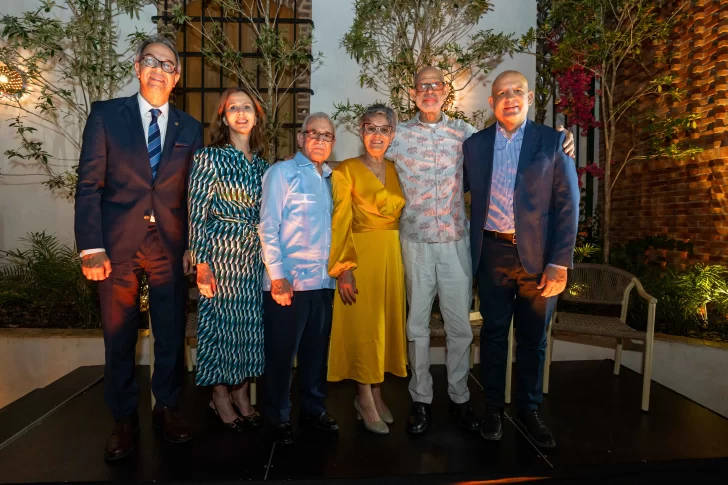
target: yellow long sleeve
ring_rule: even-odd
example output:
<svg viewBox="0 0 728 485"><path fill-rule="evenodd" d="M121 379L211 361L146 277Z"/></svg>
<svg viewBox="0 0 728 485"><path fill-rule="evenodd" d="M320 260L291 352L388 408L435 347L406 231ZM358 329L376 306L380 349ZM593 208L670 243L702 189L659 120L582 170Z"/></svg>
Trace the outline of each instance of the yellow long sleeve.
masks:
<svg viewBox="0 0 728 485"><path fill-rule="evenodd" d="M352 233L353 211L353 181L347 165L343 163L332 172L332 191L334 206L332 218L332 239L329 263L329 276L338 277L343 271L356 269L358 263L356 250Z"/></svg>

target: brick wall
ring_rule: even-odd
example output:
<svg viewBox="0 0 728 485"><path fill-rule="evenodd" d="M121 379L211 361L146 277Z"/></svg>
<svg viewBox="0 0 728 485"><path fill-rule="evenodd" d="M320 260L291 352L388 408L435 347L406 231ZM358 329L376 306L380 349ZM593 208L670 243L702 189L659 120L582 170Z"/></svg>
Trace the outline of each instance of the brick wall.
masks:
<svg viewBox="0 0 728 485"><path fill-rule="evenodd" d="M728 263L728 202L725 197L728 190L728 136L726 114L728 107L728 2L719 0L697 0L686 18L675 28L669 44L657 47L655 52L647 52L646 57L657 53L663 48L668 55L666 65L653 64L656 73L671 73L677 76L679 86L687 92L684 98L663 109L665 113L675 115L698 112L701 116L695 133L682 135L683 139L705 150L693 160L654 160L630 164L619 178L613 192L612 227L613 242L659 235L692 242L694 246L693 260ZM627 70L620 87L627 92L643 81L643 76L637 69ZM618 133L614 158L618 161L626 149L627 133ZM666 2L666 9L670 9L674 2Z"/></svg>

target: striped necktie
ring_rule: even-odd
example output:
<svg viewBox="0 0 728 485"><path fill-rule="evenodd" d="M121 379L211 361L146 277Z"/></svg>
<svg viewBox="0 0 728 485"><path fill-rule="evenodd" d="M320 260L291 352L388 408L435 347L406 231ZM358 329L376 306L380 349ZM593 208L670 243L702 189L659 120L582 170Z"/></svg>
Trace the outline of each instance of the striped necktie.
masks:
<svg viewBox="0 0 728 485"><path fill-rule="evenodd" d="M161 144L161 136L158 123L158 117L161 113L161 110L154 108L150 110L152 119L148 131L148 150L152 172L152 180L155 180L157 174L157 170L160 162L162 149Z"/></svg>

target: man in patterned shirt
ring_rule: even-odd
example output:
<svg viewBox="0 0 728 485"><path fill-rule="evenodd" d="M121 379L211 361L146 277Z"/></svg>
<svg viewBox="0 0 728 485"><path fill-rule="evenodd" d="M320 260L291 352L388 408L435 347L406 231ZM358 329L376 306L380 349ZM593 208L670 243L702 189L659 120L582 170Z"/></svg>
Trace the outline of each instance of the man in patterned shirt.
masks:
<svg viewBox="0 0 728 485"><path fill-rule="evenodd" d="M470 395L467 384L469 369L469 347L473 339L469 317L472 294L472 276L468 223L464 204L462 171L463 161L462 144L478 130L462 120L449 117L441 111L449 90L441 70L427 65L417 73L410 93L420 111L413 119L398 124L395 138L386 156L395 162L407 203L401 215L400 232L409 307L407 330L412 375L409 388L413 403L407 426L408 433L419 434L427 430L431 421L432 379L429 369L430 317L434 298L437 294L446 332L448 389L451 412L463 428L474 431L479 430L479 423L469 404ZM568 133L564 148L573 154L573 137Z"/></svg>

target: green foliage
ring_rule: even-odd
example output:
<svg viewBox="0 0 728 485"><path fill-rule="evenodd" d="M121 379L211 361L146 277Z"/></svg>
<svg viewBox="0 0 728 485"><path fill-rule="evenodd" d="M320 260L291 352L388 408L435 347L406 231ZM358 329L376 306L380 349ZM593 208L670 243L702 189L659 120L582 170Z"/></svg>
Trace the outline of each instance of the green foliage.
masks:
<svg viewBox="0 0 728 485"><path fill-rule="evenodd" d="M221 17L234 23L239 18L249 19L258 55L257 63L252 63L237 46L237 33L232 41L219 21L207 20L201 26L184 13L184 6L178 2L173 6L171 15L173 23L179 26L183 25L198 32L204 40L204 46L201 50L207 62L230 73L259 100L268 118L267 133L270 144L271 159L277 159L289 154L275 154L276 140L284 134L283 124L294 121L282 113L284 106L290 98L294 83L322 57L322 52L312 56L312 32L310 28L300 29L295 37L291 35L290 26L280 22L282 3L274 0L217 0L206 5L205 17ZM264 89L259 89L259 79L263 79Z"/></svg>
<svg viewBox="0 0 728 485"><path fill-rule="evenodd" d="M119 49L120 35L117 21L121 15L137 19L142 8L153 0L43 0L37 9L24 12L19 16L5 15L1 16L0 62L20 71L25 78L26 88L20 97L0 100L0 105L14 109L18 114L11 119L9 124L20 140L19 147L5 151L6 156L27 167L39 167L46 179L44 184L51 189L56 189L69 198L73 197L76 179L75 168L81 146L83 128L93 102L113 97L130 78L133 72L129 49ZM73 147L74 152L63 158L45 148L45 143L35 138L39 130L59 134ZM133 45L144 33L136 32L128 37L128 44Z"/></svg>
<svg viewBox="0 0 728 485"><path fill-rule="evenodd" d="M609 261L611 246L610 228L612 192L620 175L629 163L659 157L677 159L692 157L701 150L693 146L673 142L677 135L695 128L695 121L700 115L671 116L668 109L661 110L665 115L657 116L658 108L683 97L685 93L677 87L676 77L669 75L656 75L657 67L669 52L669 48L662 53L653 47L666 45L671 32L690 4L690 0L679 0L668 13L661 12L657 3L652 0L553 0L549 18L537 34L552 47L550 60L554 69L568 69L576 65L592 71L598 79L599 117L606 155L604 180L605 186L603 223L604 261ZM632 90L625 89L622 83L626 68L640 67L645 80ZM616 159L614 144L617 136L624 136L625 127L631 137L631 146Z"/></svg>
<svg viewBox="0 0 728 485"><path fill-rule="evenodd" d="M482 17L492 10L492 2L485 0L458 1L452 0L356 0L354 23L340 43L360 67L360 86L370 88L385 96L400 120L410 119L417 111L410 94L415 73L427 64L441 68L452 88L444 110L449 116L463 118L465 114L454 105L456 92L465 89L477 76L487 73L501 56L514 53L522 47L511 35L484 30L468 35ZM348 103L335 104L337 115L347 121L356 120L356 105L352 106Z"/></svg>
<svg viewBox="0 0 728 485"><path fill-rule="evenodd" d="M97 289L95 284L88 282L81 272L80 261L76 250L62 244L55 236L41 232L28 234L22 241L29 247L8 251L0 251L0 261L6 264L0 266L0 307L19 306L26 309L26 313L43 326L47 325L60 314L70 315L83 327L98 327L100 320ZM21 325L27 322L15 322Z"/></svg>
<svg viewBox="0 0 728 485"><path fill-rule="evenodd" d="M693 247L691 243L660 236L651 236L621 245L616 245L611 255L611 263L635 275L643 285L646 291L657 299L656 330L668 334L728 340L728 268L721 265L698 264L682 266L668 264L664 254L669 251L680 251L689 255L693 255ZM647 305L644 300L633 294L630 302L628 323L635 328L644 330L646 324L647 312Z"/></svg>
<svg viewBox="0 0 728 485"><path fill-rule="evenodd" d="M663 236L650 236L640 239L631 240L624 244L615 245L614 250L610 256L610 263L629 272L638 276L649 273L650 268L658 267L663 268L667 266L667 261L662 255L662 251L676 251L685 252L687 256L693 256L693 243L674 239Z"/></svg>
<svg viewBox="0 0 728 485"><path fill-rule="evenodd" d="M594 263L598 262L601 254L601 248L597 244L589 243L585 243L582 245L576 246L574 250L574 263Z"/></svg>
<svg viewBox="0 0 728 485"><path fill-rule="evenodd" d="M55 236L41 233L30 233L22 240L26 248L4 251L0 251L0 310L0 316L6 323L9 317L13 326L65 327L98 328L100 324L100 311L97 284L86 279L83 275L77 250L61 243ZM148 312L148 278L143 272L140 276L139 306L142 313ZM146 320L142 318L142 327Z"/></svg>
<svg viewBox="0 0 728 485"><path fill-rule="evenodd" d="M668 334L725 340L728 339L728 268L720 265L697 264L683 269L668 267L664 269L654 266L648 268L639 278L648 293L657 298L656 330ZM630 303L630 313L628 317L628 323L636 328L644 329L647 315L647 306L643 300L633 297Z"/></svg>

